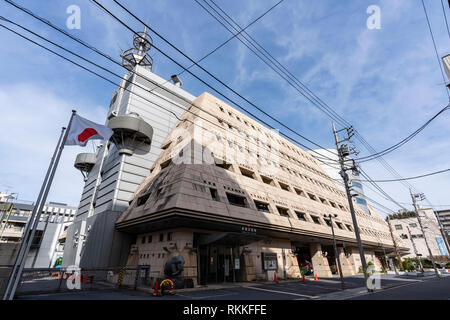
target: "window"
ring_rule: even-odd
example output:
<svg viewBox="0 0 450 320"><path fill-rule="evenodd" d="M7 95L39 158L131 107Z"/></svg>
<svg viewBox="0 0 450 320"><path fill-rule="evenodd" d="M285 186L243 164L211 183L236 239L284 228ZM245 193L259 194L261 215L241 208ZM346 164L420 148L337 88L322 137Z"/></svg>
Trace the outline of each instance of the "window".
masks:
<svg viewBox="0 0 450 320"><path fill-rule="evenodd" d="M230 193L226 193L227 197L228 200L231 205L239 206L243 207L247 207L246 200L246 198L241 196L235 195Z"/></svg>
<svg viewBox="0 0 450 320"><path fill-rule="evenodd" d="M299 220L303 221L307 221L306 218L306 214L301 212L295 211L296 214Z"/></svg>
<svg viewBox="0 0 450 320"><path fill-rule="evenodd" d="M350 224L346 224L347 229L351 231L353 231L353 229L351 225Z"/></svg>
<svg viewBox="0 0 450 320"><path fill-rule="evenodd" d="M344 230L344 228L342 224L343 223L337 222L336 223L337 227L342 230Z"/></svg>
<svg viewBox="0 0 450 320"><path fill-rule="evenodd" d="M395 229L398 230L403 230L403 229L402 225L395 225Z"/></svg>
<svg viewBox="0 0 450 320"><path fill-rule="evenodd" d="M151 243L152 241L152 235L148 236L148 243Z"/></svg>
<svg viewBox="0 0 450 320"><path fill-rule="evenodd" d="M321 225L320 219L316 216L311 216L312 219L315 224Z"/></svg>
<svg viewBox="0 0 450 320"><path fill-rule="evenodd" d="M323 204L328 205L327 201L326 200L326 199L319 197L320 200Z"/></svg>
<svg viewBox="0 0 450 320"><path fill-rule="evenodd" d="M308 193L309 198L312 200L318 201L317 200L316 196L310 193Z"/></svg>
<svg viewBox="0 0 450 320"><path fill-rule="evenodd" d="M409 226L414 228L418 226L417 225L416 223L410 223Z"/></svg>
<svg viewBox="0 0 450 320"><path fill-rule="evenodd" d="M274 186L274 183L272 179L262 176L261 177L262 181L267 184Z"/></svg>
<svg viewBox="0 0 450 320"><path fill-rule="evenodd" d="M356 182L352 182L352 186L356 187L357 188L362 189L362 185L360 183Z"/></svg>
<svg viewBox="0 0 450 320"><path fill-rule="evenodd" d="M331 221L330 219L324 219L324 220L329 227L331 227L332 226Z"/></svg>
<svg viewBox="0 0 450 320"><path fill-rule="evenodd" d="M258 201L255 200L254 202L256 207L259 212L271 213L270 212L269 205L266 203L265 203Z"/></svg>
<svg viewBox="0 0 450 320"><path fill-rule="evenodd" d="M358 198L356 198L356 203L361 204L359 205L367 206L367 204L366 200Z"/></svg>
<svg viewBox="0 0 450 320"><path fill-rule="evenodd" d="M295 192L299 195L305 197L306 197L306 193L305 195L304 191L300 190L301 189L294 188Z"/></svg>
<svg viewBox="0 0 450 320"><path fill-rule="evenodd" d="M216 166L219 167L220 167L226 170L232 171L232 165L224 162L217 163L216 161Z"/></svg>
<svg viewBox="0 0 450 320"><path fill-rule="evenodd" d="M166 168L171 164L172 160L170 159L169 159L164 162L160 164L160 169L162 170Z"/></svg>
<svg viewBox="0 0 450 320"><path fill-rule="evenodd" d="M288 209L280 207L277 206L277 209L281 216L289 218L290 217Z"/></svg>
<svg viewBox="0 0 450 320"><path fill-rule="evenodd" d="M141 242L143 244L145 244L146 238L144 237L146 236L142 237Z"/></svg>
<svg viewBox="0 0 450 320"><path fill-rule="evenodd" d="M408 239L408 236L405 234L403 234L399 236L403 239Z"/></svg>
<svg viewBox="0 0 450 320"><path fill-rule="evenodd" d="M213 201L219 201L218 198L217 190L212 188L210 188L210 193Z"/></svg>
<svg viewBox="0 0 450 320"><path fill-rule="evenodd" d="M137 199L137 206L141 206L145 204L147 201L150 195L150 193L146 194L142 196Z"/></svg>
<svg viewBox="0 0 450 320"><path fill-rule="evenodd" d="M254 179L255 179L254 174L253 172L244 168L240 168L242 167L239 168L242 175L249 178Z"/></svg>
<svg viewBox="0 0 450 320"><path fill-rule="evenodd" d="M286 191L290 191L289 186L283 183L279 182L279 184L281 188L282 189Z"/></svg>
<svg viewBox="0 0 450 320"><path fill-rule="evenodd" d="M162 242L164 241L164 235L162 232L159 236L159 241Z"/></svg>
<svg viewBox="0 0 450 320"><path fill-rule="evenodd" d="M168 232L167 235L167 241L172 241L172 232Z"/></svg>

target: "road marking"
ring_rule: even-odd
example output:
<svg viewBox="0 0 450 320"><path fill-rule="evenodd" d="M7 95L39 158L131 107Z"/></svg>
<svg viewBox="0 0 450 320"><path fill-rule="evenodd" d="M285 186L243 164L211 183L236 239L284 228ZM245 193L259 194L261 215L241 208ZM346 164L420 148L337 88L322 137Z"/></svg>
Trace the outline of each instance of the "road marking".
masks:
<svg viewBox="0 0 450 320"><path fill-rule="evenodd" d="M258 290L262 291L266 291L271 292L283 294L296 296L310 298L316 298L319 296L314 296L306 295L295 293L282 291L266 289L254 287L248 287L248 289Z"/></svg>
<svg viewBox="0 0 450 320"><path fill-rule="evenodd" d="M190 296L181 294L177 294L177 296L181 296L184 297L191 299L204 299L218 297L228 296L233 295L237 295L237 293L228 293L224 294L217 295L203 296Z"/></svg>

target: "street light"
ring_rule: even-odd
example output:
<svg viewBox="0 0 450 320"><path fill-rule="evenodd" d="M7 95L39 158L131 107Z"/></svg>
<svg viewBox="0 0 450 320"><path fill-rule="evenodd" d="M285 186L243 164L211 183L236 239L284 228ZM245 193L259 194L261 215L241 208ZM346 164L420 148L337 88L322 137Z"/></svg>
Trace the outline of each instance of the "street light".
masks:
<svg viewBox="0 0 450 320"><path fill-rule="evenodd" d="M338 270L340 277L342 289L344 289L344 281L343 274L340 261L339 253L337 247L335 235L334 230L333 221L332 219L338 216L336 215L338 214L324 214L324 217L330 219L330 224L332 232L333 239L333 243L334 247L336 260L337 260Z"/></svg>

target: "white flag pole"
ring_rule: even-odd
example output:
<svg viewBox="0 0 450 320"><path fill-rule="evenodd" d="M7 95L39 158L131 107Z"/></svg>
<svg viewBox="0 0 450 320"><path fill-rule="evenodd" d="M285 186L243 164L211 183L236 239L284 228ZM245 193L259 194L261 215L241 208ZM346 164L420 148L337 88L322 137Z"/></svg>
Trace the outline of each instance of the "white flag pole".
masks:
<svg viewBox="0 0 450 320"><path fill-rule="evenodd" d="M42 196L45 190L49 176L53 167L54 161L56 157L58 149L61 143L64 133L67 128L63 127L52 157L45 177L43 182L37 199L35 203L29 220L26 225L25 231L24 231L19 251L18 255L16 257L12 272L11 272L6 290L5 291L2 299L6 300L12 283L16 273L19 262L23 253L25 247L25 243L27 243L30 229L36 215L37 209L41 201Z"/></svg>
<svg viewBox="0 0 450 320"><path fill-rule="evenodd" d="M63 139L59 147L54 166L53 167L42 199L37 210L37 215L33 225L31 229L31 234L27 243L26 244L26 248L16 276L14 280L14 284L12 288L10 293L9 300L13 299L19 282L21 277L28 253L32 242L39 222L43 207L46 201L59 161L67 139L67 137L70 131L73 119L77 111L72 110L72 114Z"/></svg>

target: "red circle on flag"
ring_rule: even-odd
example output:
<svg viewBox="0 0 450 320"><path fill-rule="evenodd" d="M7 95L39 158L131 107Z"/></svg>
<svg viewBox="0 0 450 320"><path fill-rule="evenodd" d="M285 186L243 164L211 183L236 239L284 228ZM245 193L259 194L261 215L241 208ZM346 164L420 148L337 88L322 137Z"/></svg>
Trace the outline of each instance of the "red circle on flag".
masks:
<svg viewBox="0 0 450 320"><path fill-rule="evenodd" d="M98 134L98 132L93 128L85 128L82 133L78 135L78 141L83 142L84 142L90 138L91 137Z"/></svg>

